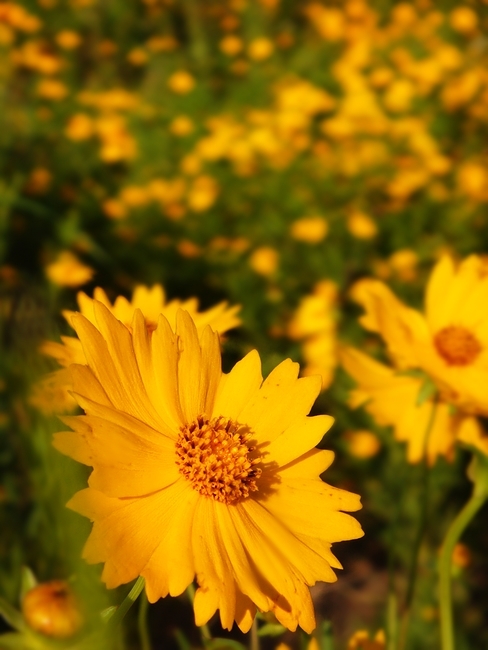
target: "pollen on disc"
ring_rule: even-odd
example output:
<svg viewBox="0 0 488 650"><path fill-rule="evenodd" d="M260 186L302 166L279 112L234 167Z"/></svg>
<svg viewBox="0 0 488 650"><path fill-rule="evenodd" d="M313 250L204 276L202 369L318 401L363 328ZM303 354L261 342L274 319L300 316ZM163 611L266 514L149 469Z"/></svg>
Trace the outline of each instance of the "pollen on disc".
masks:
<svg viewBox="0 0 488 650"><path fill-rule="evenodd" d="M248 428L228 418L218 417L211 420L202 415L190 424L182 427L176 445L176 461L180 472L200 494L210 497L220 502L229 504L248 497L250 493L258 489L257 482L262 472L258 466L261 458L255 454L255 448L249 445L252 435Z"/></svg>

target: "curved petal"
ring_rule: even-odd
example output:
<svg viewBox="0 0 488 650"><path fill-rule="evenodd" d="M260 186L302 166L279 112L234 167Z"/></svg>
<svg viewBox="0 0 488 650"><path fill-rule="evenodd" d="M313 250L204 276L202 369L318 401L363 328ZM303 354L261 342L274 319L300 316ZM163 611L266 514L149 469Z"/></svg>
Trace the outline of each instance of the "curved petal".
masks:
<svg viewBox="0 0 488 650"><path fill-rule="evenodd" d="M235 364L229 374L222 374L215 399L212 417L224 416L239 422L241 412L245 407L255 396L261 385L263 380L261 372L261 361L257 351L253 350L246 355L242 360Z"/></svg>
<svg viewBox="0 0 488 650"><path fill-rule="evenodd" d="M188 494L191 489L186 481L181 480L157 493L139 498L131 498L121 499L109 497L98 491L90 488L77 493L67 505L72 509L91 518L94 522L93 528L84 548L83 557L90 563L105 562L102 578L110 589L128 582L141 575L161 541L168 524L180 508L186 508Z"/></svg>

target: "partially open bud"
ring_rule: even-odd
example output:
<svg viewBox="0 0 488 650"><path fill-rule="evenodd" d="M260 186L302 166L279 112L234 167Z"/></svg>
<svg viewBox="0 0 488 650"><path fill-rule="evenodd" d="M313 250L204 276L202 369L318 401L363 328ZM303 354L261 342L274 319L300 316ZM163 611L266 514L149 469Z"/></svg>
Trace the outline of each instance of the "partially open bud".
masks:
<svg viewBox="0 0 488 650"><path fill-rule="evenodd" d="M83 619L78 601L68 584L60 579L40 584L27 592L22 603L22 611L27 624L35 631L53 638L68 638L76 634L83 623Z"/></svg>

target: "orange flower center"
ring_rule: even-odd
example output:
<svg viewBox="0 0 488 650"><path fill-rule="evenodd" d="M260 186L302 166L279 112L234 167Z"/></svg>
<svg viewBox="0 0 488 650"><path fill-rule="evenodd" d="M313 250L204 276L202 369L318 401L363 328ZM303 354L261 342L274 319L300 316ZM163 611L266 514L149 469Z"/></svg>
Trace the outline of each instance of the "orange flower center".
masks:
<svg viewBox="0 0 488 650"><path fill-rule="evenodd" d="M177 464L181 473L191 482L193 488L203 495L211 497L217 501L229 504L248 497L250 493L257 490L257 480L263 471L256 466L261 458L254 453L255 447L248 445L252 435L248 427L221 416L210 420L201 414L194 423L182 427L176 445Z"/></svg>
<svg viewBox="0 0 488 650"><path fill-rule="evenodd" d="M437 350L449 365L460 366L470 365L476 358L482 350L482 346L474 335L468 330L460 326L449 326L442 329L435 335L434 342Z"/></svg>

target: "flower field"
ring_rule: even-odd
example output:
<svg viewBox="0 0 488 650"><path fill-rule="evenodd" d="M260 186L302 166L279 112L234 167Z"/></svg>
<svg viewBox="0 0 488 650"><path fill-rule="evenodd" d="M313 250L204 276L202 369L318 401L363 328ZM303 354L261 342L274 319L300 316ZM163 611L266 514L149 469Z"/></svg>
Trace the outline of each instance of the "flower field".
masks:
<svg viewBox="0 0 488 650"><path fill-rule="evenodd" d="M488 481L488 1L295 0L0 0L0 531L0 650L482 650L488 646L488 576L486 510Z"/></svg>

